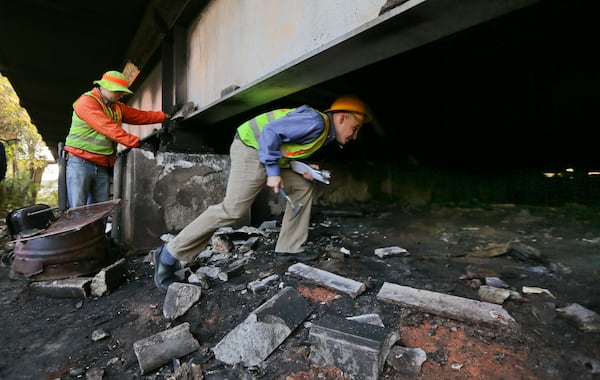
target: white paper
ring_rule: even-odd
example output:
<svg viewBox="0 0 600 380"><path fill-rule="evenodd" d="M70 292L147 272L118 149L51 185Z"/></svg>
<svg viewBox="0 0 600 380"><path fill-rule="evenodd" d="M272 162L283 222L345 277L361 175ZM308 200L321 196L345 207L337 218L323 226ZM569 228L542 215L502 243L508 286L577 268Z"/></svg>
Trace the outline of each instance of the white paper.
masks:
<svg viewBox="0 0 600 380"><path fill-rule="evenodd" d="M327 170L318 170L313 168L307 164L299 161L292 160L290 162L291 168L293 171L302 175L306 172L311 173L312 177L316 180L329 185L330 172Z"/></svg>

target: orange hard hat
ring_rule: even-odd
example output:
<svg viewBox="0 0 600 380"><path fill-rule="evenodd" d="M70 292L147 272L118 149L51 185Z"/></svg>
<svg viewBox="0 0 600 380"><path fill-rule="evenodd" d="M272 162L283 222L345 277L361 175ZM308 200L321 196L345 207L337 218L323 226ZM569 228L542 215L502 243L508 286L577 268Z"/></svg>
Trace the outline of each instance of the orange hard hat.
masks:
<svg viewBox="0 0 600 380"><path fill-rule="evenodd" d="M363 118L363 122L366 123L370 121L370 116L367 111L367 108L364 102L359 98L355 96L341 96L334 100L334 101L329 109L324 112L347 112L356 113L360 114Z"/></svg>

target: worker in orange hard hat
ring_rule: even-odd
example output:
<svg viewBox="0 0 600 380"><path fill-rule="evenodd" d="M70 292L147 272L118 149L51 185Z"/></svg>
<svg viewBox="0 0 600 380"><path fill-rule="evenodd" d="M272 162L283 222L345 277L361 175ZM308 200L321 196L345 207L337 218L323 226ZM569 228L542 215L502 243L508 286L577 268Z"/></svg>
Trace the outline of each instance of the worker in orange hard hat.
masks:
<svg viewBox="0 0 600 380"><path fill-rule="evenodd" d="M368 113L367 108L364 102L359 98L355 96L343 96L338 98L334 101L329 109L324 112L350 112L362 118L364 123L370 122L370 116Z"/></svg>
<svg viewBox="0 0 600 380"><path fill-rule="evenodd" d="M371 119L364 102L356 96L343 96L336 99L326 111L320 112L306 105L295 108L275 110L258 115L239 126L230 150L231 166L226 194L222 202L209 207L169 242L153 252L155 269L154 278L156 286L164 292L175 279L175 272L178 268L178 262L193 263L197 255L205 249L214 232L219 228L233 224L246 215L254 201L266 184L277 194L285 189L284 197L291 200L286 206L278 239L275 248L275 260L281 263L317 260L321 254L305 250L304 246L308 238L308 230L314 190L313 178L310 172L297 173L290 169L290 161L307 159L324 146L335 141L342 146L357 138L362 125ZM318 164L310 166L318 170Z"/></svg>

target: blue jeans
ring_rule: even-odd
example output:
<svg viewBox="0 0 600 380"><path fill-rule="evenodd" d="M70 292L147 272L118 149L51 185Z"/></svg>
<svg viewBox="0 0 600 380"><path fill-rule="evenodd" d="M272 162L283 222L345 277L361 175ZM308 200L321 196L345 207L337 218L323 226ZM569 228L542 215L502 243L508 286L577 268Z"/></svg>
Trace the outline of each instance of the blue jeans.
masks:
<svg viewBox="0 0 600 380"><path fill-rule="evenodd" d="M69 155L67 160L66 169L66 183L68 203L69 208L77 207L95 203L104 202L109 200L111 175L108 167L96 164L73 155Z"/></svg>

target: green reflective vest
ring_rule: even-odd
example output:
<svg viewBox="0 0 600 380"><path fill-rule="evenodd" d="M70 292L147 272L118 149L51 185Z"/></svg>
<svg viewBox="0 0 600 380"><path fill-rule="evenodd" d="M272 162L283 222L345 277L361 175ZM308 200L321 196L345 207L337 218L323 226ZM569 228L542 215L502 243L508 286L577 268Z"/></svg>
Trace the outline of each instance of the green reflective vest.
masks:
<svg viewBox="0 0 600 380"><path fill-rule="evenodd" d="M83 120L73 110L72 121L69 133L65 141L65 145L70 146L94 153L105 155L110 155L114 153L115 149L115 145L113 141L104 135L98 132ZM96 95L91 91L84 93L84 96L90 96L96 100L101 106L105 114L115 121L120 124L122 120L122 113L120 107L117 106L112 109L105 104L103 100ZM73 109L77 102L76 100L73 105Z"/></svg>
<svg viewBox="0 0 600 380"><path fill-rule="evenodd" d="M252 147L258 150L258 139L265 125L272 121L276 120L295 110L295 108L290 109L280 109L264 113L253 118L240 125L237 130L241 140L247 145ZM279 160L280 167L285 168L289 167L289 159L302 159L310 156L324 144L329 132L330 126L328 116L319 112L325 121L325 127L322 133L314 141L304 144L286 143L282 144L281 149L282 156Z"/></svg>

